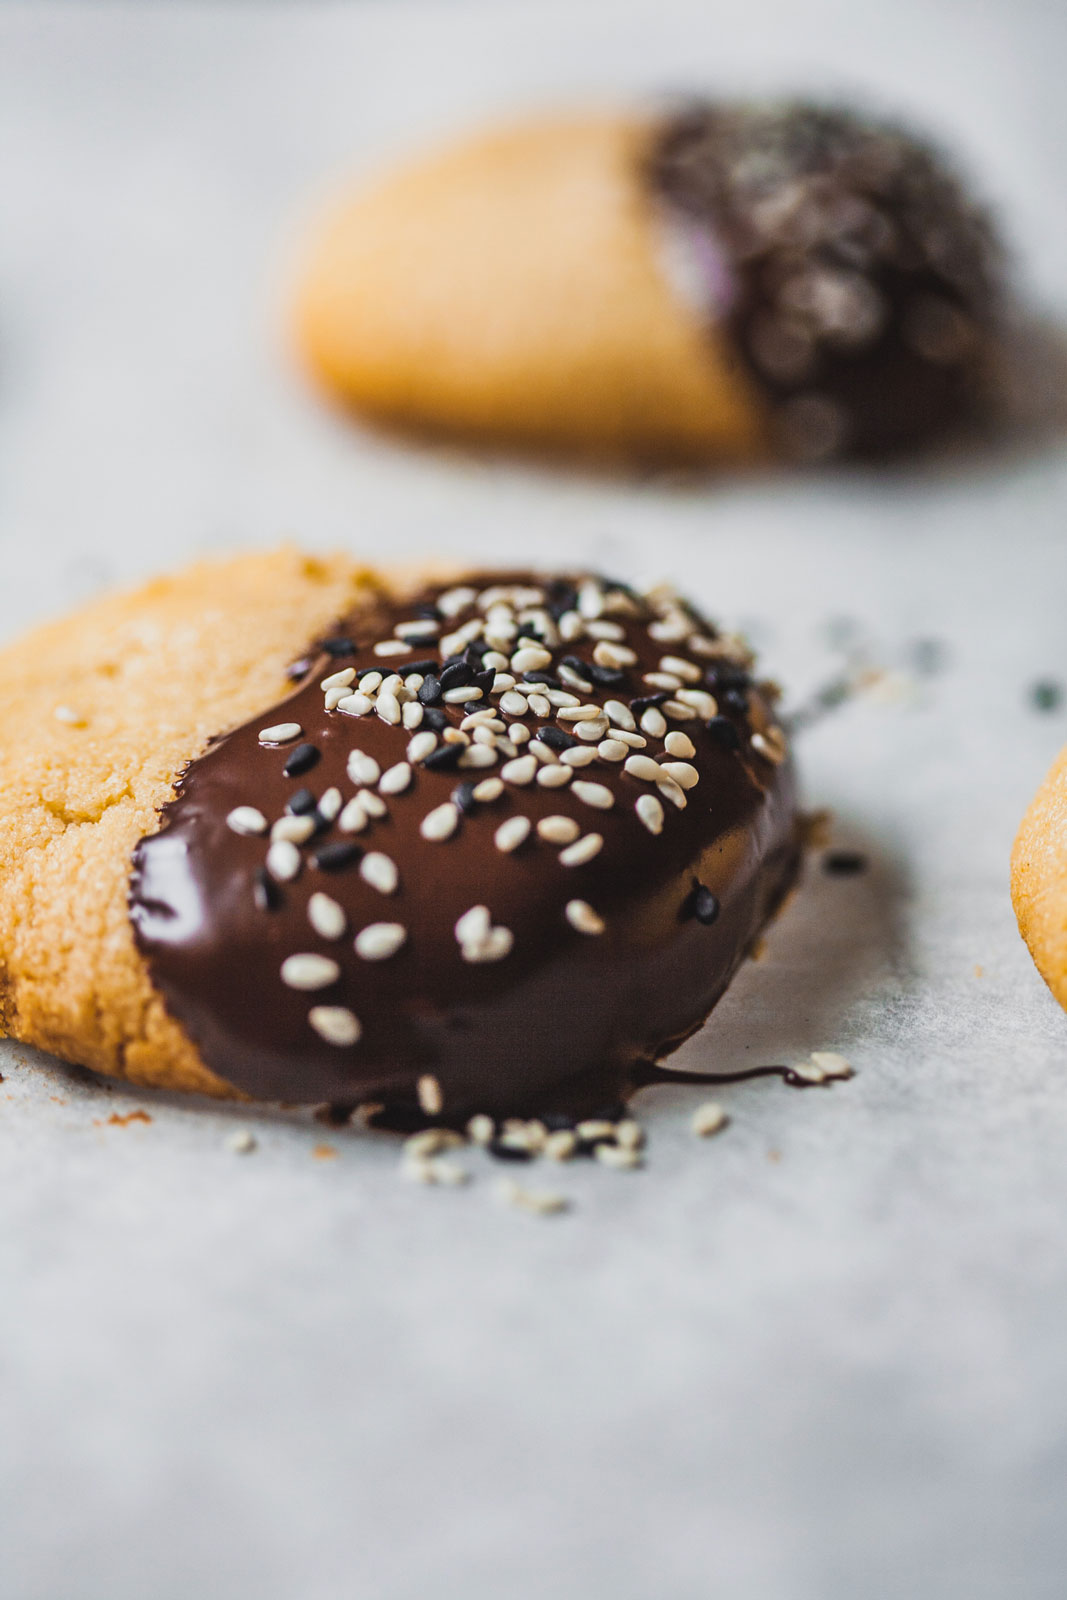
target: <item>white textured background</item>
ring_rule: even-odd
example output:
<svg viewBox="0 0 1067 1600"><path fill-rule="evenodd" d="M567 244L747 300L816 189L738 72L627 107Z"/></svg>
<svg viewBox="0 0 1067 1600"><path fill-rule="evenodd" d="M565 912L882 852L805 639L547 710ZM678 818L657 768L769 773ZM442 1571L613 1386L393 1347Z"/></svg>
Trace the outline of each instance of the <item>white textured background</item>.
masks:
<svg viewBox="0 0 1067 1600"><path fill-rule="evenodd" d="M6 634L107 584L208 551L294 538L372 552L597 561L626 576L671 574L722 616L751 623L770 667L800 690L835 666L826 624L850 617L879 660L905 668L911 640L944 640L946 669L896 704L856 703L805 738L807 798L836 812L836 837L871 853L868 877L836 882L812 870L807 890L684 1059L713 1069L840 1047L861 1069L854 1083L804 1094L764 1082L726 1091L732 1129L705 1146L686 1131L698 1090L645 1096L651 1159L642 1174L563 1169L574 1212L545 1222L500 1210L485 1170L462 1192L414 1191L397 1180L393 1144L358 1133L329 1136L337 1158L314 1160L318 1125L122 1093L10 1046L0 1053L0 1588L2 1600L405 1600L426 1594L463 1600L1051 1600L1065 1593L1067 1435L1067 1023L1032 970L1007 904L1007 855L1016 822L1067 726L1025 700L1035 675L1066 674L1067 457L1050 446L920 473L684 486L598 482L402 449L353 432L319 407L290 366L279 319L292 237L324 184L441 129L544 101L711 86L863 89L951 138L1002 210L1028 292L1054 314L1067 313L1065 23L1059 0L744 1L587 9L570 4L39 4L0 4L0 624ZM255 1127L259 1150L239 1159L222 1142L238 1121ZM153 1120L118 1128L103 1119L140 1106Z"/></svg>

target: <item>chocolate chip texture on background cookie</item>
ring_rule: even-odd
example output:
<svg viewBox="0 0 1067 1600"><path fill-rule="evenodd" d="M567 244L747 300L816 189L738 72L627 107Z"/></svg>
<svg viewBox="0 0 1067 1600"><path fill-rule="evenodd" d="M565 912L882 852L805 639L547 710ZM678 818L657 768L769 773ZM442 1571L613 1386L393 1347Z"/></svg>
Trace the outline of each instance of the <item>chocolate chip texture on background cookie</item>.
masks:
<svg viewBox="0 0 1067 1600"><path fill-rule="evenodd" d="M166 1087L344 1107L372 1101L432 1118L590 1108L616 1099L702 1023L797 876L800 845L791 762L769 690L754 682L750 654L666 588L645 595L591 574L485 573L399 590L340 557L317 562L287 551L194 570L97 604L10 647L0 657L0 685L8 708L0 758L0 996L5 1032L103 1072Z"/></svg>
<svg viewBox="0 0 1067 1600"><path fill-rule="evenodd" d="M1003 304L1001 251L988 219L937 152L899 127L842 109L803 104L699 104L659 118L587 115L492 130L393 173L342 206L314 243L298 296L299 339L312 370L341 400L380 420L486 442L649 461L749 463L883 457L930 445L988 410L999 353Z"/></svg>

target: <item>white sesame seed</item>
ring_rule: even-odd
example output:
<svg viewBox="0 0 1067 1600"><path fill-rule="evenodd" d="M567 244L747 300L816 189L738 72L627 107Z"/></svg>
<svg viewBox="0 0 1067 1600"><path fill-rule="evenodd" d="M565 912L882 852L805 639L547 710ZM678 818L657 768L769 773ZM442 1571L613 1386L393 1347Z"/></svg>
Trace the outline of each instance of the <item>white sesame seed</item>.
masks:
<svg viewBox="0 0 1067 1600"><path fill-rule="evenodd" d="M671 617L658 620L650 624L648 628L649 636L658 642L665 643L677 643L684 639L689 631L690 625L687 619L678 613Z"/></svg>
<svg viewBox="0 0 1067 1600"><path fill-rule="evenodd" d="M547 766L558 764L558 754L541 740L537 739L531 742L528 754L533 756L540 765Z"/></svg>
<svg viewBox="0 0 1067 1600"><path fill-rule="evenodd" d="M427 730L415 734L408 744L406 751L408 760L413 763L421 763L437 746L437 738L434 732Z"/></svg>
<svg viewBox="0 0 1067 1600"><path fill-rule="evenodd" d="M603 614L604 596L601 585L593 579L582 581L578 591L578 610L583 619L597 619Z"/></svg>
<svg viewBox="0 0 1067 1600"><path fill-rule="evenodd" d="M605 702L603 709L611 721L616 727L632 731L636 730L636 722L632 712L626 704L616 699L610 699Z"/></svg>
<svg viewBox="0 0 1067 1600"><path fill-rule="evenodd" d="M643 682L658 690L674 691L682 689L682 680L675 675L658 672L650 672L643 675Z"/></svg>
<svg viewBox="0 0 1067 1600"><path fill-rule="evenodd" d="M489 908L484 905L477 905L472 907L457 920L454 926L455 939L461 944L480 941L489 935L491 924Z"/></svg>
<svg viewBox="0 0 1067 1600"><path fill-rule="evenodd" d="M660 659L659 668L663 673L672 674L685 683L699 683L701 679L701 669L693 663L681 657L672 655L666 655Z"/></svg>
<svg viewBox="0 0 1067 1600"><path fill-rule="evenodd" d="M612 727L609 730L609 737L618 741L631 749L641 750L646 748L648 741L644 735L629 730Z"/></svg>
<svg viewBox="0 0 1067 1600"><path fill-rule="evenodd" d="M501 710L510 716L523 716L527 714L527 702L524 696L513 690L508 690L502 694L499 702Z"/></svg>
<svg viewBox="0 0 1067 1600"><path fill-rule="evenodd" d="M335 820L339 814L343 803L341 792L337 787L331 786L324 793L318 803L317 809L320 817L329 822Z"/></svg>
<svg viewBox="0 0 1067 1600"><path fill-rule="evenodd" d="M470 1181L470 1172L455 1161L438 1157L424 1163L429 1172L429 1180L432 1184L451 1187L462 1186Z"/></svg>
<svg viewBox="0 0 1067 1600"><path fill-rule="evenodd" d="M379 689L383 682L383 673L377 670L370 670L362 673L359 678L358 689L366 695L372 695Z"/></svg>
<svg viewBox="0 0 1067 1600"><path fill-rule="evenodd" d="M588 833L562 851L558 858L561 864L568 867L579 866L591 861L599 852L603 845L603 837L596 833Z"/></svg>
<svg viewBox="0 0 1067 1600"><path fill-rule="evenodd" d="M769 728L763 732L755 732L751 737L752 748L776 765L783 762L787 753L784 737L779 728Z"/></svg>
<svg viewBox="0 0 1067 1600"><path fill-rule="evenodd" d="M570 1202L566 1196L549 1190L524 1188L512 1179L503 1179L496 1184L496 1192L499 1199L515 1209L541 1216L561 1213L569 1208Z"/></svg>
<svg viewBox="0 0 1067 1600"><path fill-rule="evenodd" d="M551 706L560 709L576 707L580 704L578 697L565 690L550 688L544 691L544 697L549 700Z"/></svg>
<svg viewBox="0 0 1067 1600"><path fill-rule="evenodd" d="M292 742L301 736L303 731L300 724L293 722L284 722L260 730L258 737L259 743L267 745L279 745Z"/></svg>
<svg viewBox="0 0 1067 1600"><path fill-rule="evenodd" d="M565 914L568 921L575 930L587 935L598 935L604 932L605 922L585 900L573 899L566 904Z"/></svg>
<svg viewBox="0 0 1067 1600"><path fill-rule="evenodd" d="M396 764L391 767L382 775L378 787L380 793L390 795L403 793L409 786L412 780L412 769L409 763L405 761Z"/></svg>
<svg viewBox="0 0 1067 1600"><path fill-rule="evenodd" d="M255 807L243 805L233 809L226 817L227 826L235 833L247 836L261 834L266 831L268 825L267 818Z"/></svg>
<svg viewBox="0 0 1067 1600"><path fill-rule="evenodd" d="M667 774L684 789L690 789L696 786L699 781L699 771L687 761L671 761L661 763L661 771Z"/></svg>
<svg viewBox="0 0 1067 1600"><path fill-rule="evenodd" d="M285 815L273 824L270 835L272 842L289 840L296 845L306 842L316 830L317 823L314 815L305 815L297 816Z"/></svg>
<svg viewBox="0 0 1067 1600"><path fill-rule="evenodd" d="M667 799L679 810L685 809L687 804L686 795L682 787L678 784L669 775L662 778L657 785L658 792Z"/></svg>
<svg viewBox="0 0 1067 1600"><path fill-rule="evenodd" d="M395 657L411 653L411 645L400 639L392 638L376 643L373 648L376 655L383 658L390 657Z"/></svg>
<svg viewBox="0 0 1067 1600"><path fill-rule="evenodd" d="M402 947L407 937L407 929L399 923L378 922L367 925L357 934L354 943L355 951L362 959L373 961L388 959Z"/></svg>
<svg viewBox="0 0 1067 1600"><path fill-rule="evenodd" d="M476 600L477 596L475 590L468 586L457 586L439 595L436 602L437 608L443 615L450 618L456 615Z"/></svg>
<svg viewBox="0 0 1067 1600"><path fill-rule="evenodd" d="M338 827L342 832L351 833L363 831L368 822L368 815L362 803L363 795L356 795L343 809L338 819Z"/></svg>
<svg viewBox="0 0 1067 1600"><path fill-rule="evenodd" d="M556 763L542 766L537 773L537 782L539 786L546 788L561 788L569 784L573 775L572 766Z"/></svg>
<svg viewBox="0 0 1067 1600"><path fill-rule="evenodd" d="M510 665L513 671L519 673L529 671L542 670L548 667L552 661L551 653L540 646L528 645L515 651L511 658Z"/></svg>
<svg viewBox="0 0 1067 1600"><path fill-rule="evenodd" d="M584 635L585 627L585 622L578 611L572 610L562 614L558 622L558 626L561 639L565 642L575 642Z"/></svg>
<svg viewBox="0 0 1067 1600"><path fill-rule="evenodd" d="M606 1139L614 1139L616 1124L605 1118L589 1118L578 1123L575 1131L580 1139L587 1141Z"/></svg>
<svg viewBox="0 0 1067 1600"><path fill-rule="evenodd" d="M402 719L402 709L396 694L382 690L379 694L375 703L375 710L380 719L393 726L400 724Z"/></svg>
<svg viewBox="0 0 1067 1600"><path fill-rule="evenodd" d="M358 1019L350 1009L340 1006L316 1006L309 1009L308 1018L310 1026L325 1042L338 1047L350 1046L358 1042L363 1030Z"/></svg>
<svg viewBox="0 0 1067 1600"><path fill-rule="evenodd" d="M524 786L534 781L538 765L534 757L530 755L526 755L507 762L501 769L501 777L507 783Z"/></svg>
<svg viewBox="0 0 1067 1600"><path fill-rule="evenodd" d="M640 728L652 738L662 738L667 730L666 720L658 707L647 707L640 717Z"/></svg>
<svg viewBox="0 0 1067 1600"><path fill-rule="evenodd" d="M424 1159L438 1154L442 1151L461 1148L466 1142L461 1134L450 1128L435 1127L423 1129L405 1139L402 1147L405 1157L413 1159Z"/></svg>
<svg viewBox="0 0 1067 1600"><path fill-rule="evenodd" d="M579 746L566 749L560 752L559 759L562 764L570 768L582 768L594 762L597 757L597 752L587 746Z"/></svg>
<svg viewBox="0 0 1067 1600"><path fill-rule="evenodd" d="M369 714L374 708L374 701L364 693L359 692L345 696L336 702L335 709L347 715L361 716Z"/></svg>
<svg viewBox="0 0 1067 1600"><path fill-rule="evenodd" d="M332 940L341 938L346 930L346 918L344 910L336 900L323 892L316 892L310 897L307 908L308 920L312 927L321 937Z"/></svg>
<svg viewBox="0 0 1067 1600"><path fill-rule="evenodd" d="M530 731L528 727L521 723L511 723L508 727L508 733L511 740L515 745L519 745L529 742L531 737Z"/></svg>
<svg viewBox="0 0 1067 1600"><path fill-rule="evenodd" d="M470 701L476 701L482 699L482 689L468 685L460 685L444 692L442 698L446 704L464 704Z"/></svg>
<svg viewBox="0 0 1067 1600"><path fill-rule="evenodd" d="M620 624L606 620L591 620L586 622L586 632L589 637L599 640L622 641L625 636L625 631Z"/></svg>
<svg viewBox="0 0 1067 1600"><path fill-rule="evenodd" d="M543 1148L544 1157L558 1161L566 1161L573 1157L577 1149L577 1137L571 1129L560 1129L548 1135Z"/></svg>
<svg viewBox="0 0 1067 1600"><path fill-rule="evenodd" d="M718 704L714 696L704 690L690 689L683 689L678 691L674 701L667 704L681 703L696 712L697 716L706 720L716 715L718 711ZM690 718L683 720L694 720Z"/></svg>
<svg viewBox="0 0 1067 1600"><path fill-rule="evenodd" d="M635 1170L643 1165L642 1157L638 1150L605 1143L598 1143L594 1148L594 1157L599 1163L616 1170Z"/></svg>
<svg viewBox="0 0 1067 1600"><path fill-rule="evenodd" d="M792 1077L808 1084L817 1085L825 1083L827 1076L822 1067L809 1059L803 1062L794 1064L790 1069Z"/></svg>
<svg viewBox="0 0 1067 1600"><path fill-rule="evenodd" d="M697 720L698 713L693 707L678 697L665 702L662 708L664 715L674 721L691 722Z"/></svg>
<svg viewBox="0 0 1067 1600"><path fill-rule="evenodd" d="M607 718L602 717L595 720L587 720L574 723L572 730L576 737L586 742L595 743L600 741L608 731Z"/></svg>
<svg viewBox="0 0 1067 1600"><path fill-rule="evenodd" d="M402 708L402 726L409 731L413 731L421 726L424 716L424 706L417 700L413 700L404 704Z"/></svg>
<svg viewBox="0 0 1067 1600"><path fill-rule="evenodd" d="M682 732L676 730L668 733L664 741L665 748L668 754L677 758L690 759L696 754L695 746L690 738Z"/></svg>
<svg viewBox="0 0 1067 1600"><path fill-rule="evenodd" d="M503 781L497 777L481 780L472 790L473 799L481 803L489 803L497 799L504 791Z"/></svg>
<svg viewBox="0 0 1067 1600"><path fill-rule="evenodd" d="M353 749L349 754L347 760L347 773L352 782L358 785L371 785L377 783L381 775L379 763L371 756L358 749Z"/></svg>
<svg viewBox="0 0 1067 1600"><path fill-rule="evenodd" d="M225 1148L235 1154L249 1154L257 1148L257 1142L251 1131L246 1128L239 1128L228 1134L225 1140Z"/></svg>
<svg viewBox="0 0 1067 1600"><path fill-rule="evenodd" d="M336 709L342 701L348 699L349 695L347 690L343 688L334 688L325 692L324 699L324 710L329 711Z"/></svg>
<svg viewBox="0 0 1067 1600"><path fill-rule="evenodd" d="M492 962L505 958L513 947L514 941L512 931L503 926L493 926L482 940L466 941L461 944L461 957L469 963L483 963Z"/></svg>
<svg viewBox="0 0 1067 1600"><path fill-rule="evenodd" d="M458 766L467 769L483 769L495 765L498 758L498 751L491 746L478 744L470 747L464 751L459 760Z"/></svg>
<svg viewBox="0 0 1067 1600"><path fill-rule="evenodd" d="M517 815L509 818L498 827L494 835L494 842L497 849L505 853L510 853L519 847L527 838L531 830L531 824L528 817Z"/></svg>
<svg viewBox="0 0 1067 1600"><path fill-rule="evenodd" d="M579 837L580 827L574 818L560 814L554 814L541 819L537 826L538 835L548 842L563 845L570 843Z"/></svg>
<svg viewBox="0 0 1067 1600"><path fill-rule="evenodd" d="M393 631L397 637L407 639L415 639L424 643L428 643L437 636L440 630L440 624L431 618L408 620L395 624Z"/></svg>
<svg viewBox="0 0 1067 1600"><path fill-rule="evenodd" d="M601 708L594 703L581 703L576 700L572 706L560 708L557 720L565 724L586 720L595 720L603 714Z"/></svg>
<svg viewBox="0 0 1067 1600"><path fill-rule="evenodd" d="M691 1130L700 1137L708 1137L722 1130L726 1125L728 1118L722 1106L715 1102L709 1101L700 1105L691 1117Z"/></svg>
<svg viewBox="0 0 1067 1600"><path fill-rule="evenodd" d="M386 816L388 810L386 802L381 796L372 790L364 789L359 796L361 806L369 817L380 818Z"/></svg>
<svg viewBox="0 0 1067 1600"><path fill-rule="evenodd" d="M399 871L394 861L387 855L379 851L371 851L364 856L359 867L360 876L367 884L383 895L391 895L396 892L399 881Z"/></svg>
<svg viewBox="0 0 1067 1600"><path fill-rule="evenodd" d="M593 685L591 681L562 662L557 669L557 675L560 681L581 692L588 693L592 691Z"/></svg>
<svg viewBox="0 0 1067 1600"><path fill-rule="evenodd" d="M599 665L611 668L620 668L634 665L637 660L636 653L628 647L605 640L601 640L595 646L593 652L593 660Z"/></svg>
<svg viewBox="0 0 1067 1600"><path fill-rule="evenodd" d="M854 1076L854 1070L846 1058L837 1052L823 1051L812 1051L810 1059L815 1065L820 1068L826 1077L845 1079Z"/></svg>
<svg viewBox="0 0 1067 1600"><path fill-rule="evenodd" d="M664 823L664 814L662 804L652 795L644 792L638 798L635 804L635 808L638 818L651 834L656 835L661 834Z"/></svg>
<svg viewBox="0 0 1067 1600"><path fill-rule="evenodd" d="M443 1109L444 1099L440 1083L437 1078L429 1074L423 1074L417 1081L417 1094L420 1107L427 1116L438 1116Z"/></svg>
<svg viewBox="0 0 1067 1600"><path fill-rule="evenodd" d="M551 703L543 693L533 693L528 698L528 705L531 712L539 717L547 717L551 714L552 708Z"/></svg>
<svg viewBox="0 0 1067 1600"><path fill-rule="evenodd" d="M298 877L302 864L300 853L295 844L287 840L280 840L271 844L266 854L265 861L266 871L278 882L290 881Z"/></svg>
<svg viewBox="0 0 1067 1600"><path fill-rule="evenodd" d="M356 674L355 668L349 667L335 672L322 680L319 687L324 691L340 688L346 688L355 680Z"/></svg>
<svg viewBox="0 0 1067 1600"><path fill-rule="evenodd" d="M645 1144L645 1133L640 1124L634 1118L626 1118L616 1124L615 1135L616 1143L620 1148L634 1150L640 1149Z"/></svg>
<svg viewBox="0 0 1067 1600"><path fill-rule="evenodd" d="M624 771L631 776L642 781L651 782L658 782L661 778L662 772L659 764L647 755L636 754L628 757L625 762Z"/></svg>
<svg viewBox="0 0 1067 1600"><path fill-rule="evenodd" d="M484 1147L491 1142L495 1134L495 1124L493 1119L484 1113L479 1113L471 1117L467 1124L466 1129L469 1139L476 1145Z"/></svg>
<svg viewBox="0 0 1067 1600"><path fill-rule="evenodd" d="M438 842L446 840L454 834L459 822L459 811L452 802L445 802L432 810L424 817L420 825L420 833L425 839Z"/></svg>
<svg viewBox="0 0 1067 1600"><path fill-rule="evenodd" d="M340 975L340 969L336 961L316 953L291 954L282 964L280 974L283 982L289 987L300 990L318 990L336 982Z"/></svg>
<svg viewBox="0 0 1067 1600"><path fill-rule="evenodd" d="M576 779L571 786L571 792L577 796L583 803L595 808L603 810L613 809L614 803L614 795L611 789L599 783Z"/></svg>
<svg viewBox="0 0 1067 1600"><path fill-rule="evenodd" d="M622 741L608 737L597 745L597 753L602 760L615 763L624 760L628 753L628 745Z"/></svg>
<svg viewBox="0 0 1067 1600"><path fill-rule="evenodd" d="M488 650L483 655L482 662L483 670L491 669L500 674L508 676L511 682L515 681L507 671L509 664L507 655L495 650Z"/></svg>

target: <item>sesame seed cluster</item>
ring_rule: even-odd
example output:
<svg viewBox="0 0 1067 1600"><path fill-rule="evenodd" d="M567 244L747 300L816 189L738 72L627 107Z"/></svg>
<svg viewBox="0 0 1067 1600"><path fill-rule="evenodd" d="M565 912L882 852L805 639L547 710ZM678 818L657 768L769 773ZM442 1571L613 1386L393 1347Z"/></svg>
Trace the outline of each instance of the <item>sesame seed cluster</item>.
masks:
<svg viewBox="0 0 1067 1600"><path fill-rule="evenodd" d="M432 1120L465 1108L507 1108L555 1083L598 1074L659 1050L701 1021L795 869L795 827L786 743L742 641L721 636L669 587L640 594L593 576L543 579L527 574L476 578L391 603L380 616L350 619L295 667L301 687L277 712L217 743L185 773L161 834L138 847L131 905L136 934L168 1002L220 1073L251 1092L303 1100L400 1099ZM722 839L744 827L757 833L775 868L764 885L756 862L723 861ZM678 993L667 1002L638 998L672 970ZM200 909L177 935L174 908ZM256 974L256 1009L247 1007L250 967Z"/></svg>
<svg viewBox="0 0 1067 1600"><path fill-rule="evenodd" d="M648 160L648 180L689 235L709 315L726 322L772 413L776 444L787 456L807 460L882 453L930 439L972 413L981 397L1001 300L1001 251L987 218L935 153L898 129L838 109L773 104L695 106L660 127Z"/></svg>

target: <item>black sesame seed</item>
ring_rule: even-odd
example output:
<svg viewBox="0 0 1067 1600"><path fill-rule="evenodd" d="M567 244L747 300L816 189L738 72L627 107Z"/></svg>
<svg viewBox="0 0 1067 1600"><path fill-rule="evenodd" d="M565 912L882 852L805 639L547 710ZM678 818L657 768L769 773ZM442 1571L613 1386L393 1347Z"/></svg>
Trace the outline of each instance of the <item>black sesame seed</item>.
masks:
<svg viewBox="0 0 1067 1600"><path fill-rule="evenodd" d="M327 638L322 641L322 649L328 654L334 657L342 657L354 654L357 647L355 642L351 637L339 635Z"/></svg>
<svg viewBox="0 0 1067 1600"><path fill-rule="evenodd" d="M286 670L286 675L290 682L297 682L310 671L312 664L310 658L305 657L291 663Z"/></svg>
<svg viewBox="0 0 1067 1600"><path fill-rule="evenodd" d="M353 841L339 841L322 846L312 857L313 865L320 870L330 872L340 871L358 861L364 855L363 846Z"/></svg>
<svg viewBox="0 0 1067 1600"><path fill-rule="evenodd" d="M745 690L731 687L719 693L719 703L727 709L742 715L747 714L749 708L748 695Z"/></svg>
<svg viewBox="0 0 1067 1600"><path fill-rule="evenodd" d="M441 614L436 602L421 602L413 608L413 613L416 618L431 620L440 620Z"/></svg>
<svg viewBox="0 0 1067 1600"><path fill-rule="evenodd" d="M316 765L320 758L320 753L315 745L308 743L301 743L293 749L283 769L284 776L292 778L299 776L308 771Z"/></svg>
<svg viewBox="0 0 1067 1600"><path fill-rule="evenodd" d="M714 689L747 688L751 686L752 678L748 670L736 663L728 662L717 662L706 669L705 682Z"/></svg>
<svg viewBox="0 0 1067 1600"><path fill-rule="evenodd" d="M736 750L740 748L741 742L739 732L735 725L727 716L717 715L707 721L706 728L715 743L726 749Z"/></svg>
<svg viewBox="0 0 1067 1600"><path fill-rule="evenodd" d="M1062 703L1064 695L1063 685L1052 679L1042 679L1037 681L1030 687L1029 694L1030 702L1035 709L1044 712L1050 712L1058 709Z"/></svg>
<svg viewBox="0 0 1067 1600"><path fill-rule="evenodd" d="M694 918L703 925L712 925L717 919L720 912L720 903L717 897L703 885L697 884L685 903L684 915Z"/></svg>
<svg viewBox="0 0 1067 1600"><path fill-rule="evenodd" d="M541 728L535 737L552 750L560 751L578 746L580 740L557 727L547 726Z"/></svg>
<svg viewBox="0 0 1067 1600"><path fill-rule="evenodd" d="M482 659L487 647L481 641L472 641L467 645L463 655L463 660L475 671L481 668Z"/></svg>
<svg viewBox="0 0 1067 1600"><path fill-rule="evenodd" d="M403 676L406 677L415 674L425 675L437 673L437 661L435 657L403 664Z"/></svg>
<svg viewBox="0 0 1067 1600"><path fill-rule="evenodd" d="M593 1111L588 1120L603 1121L614 1123L629 1119L629 1112L627 1107L622 1101L609 1104Z"/></svg>
<svg viewBox="0 0 1067 1600"><path fill-rule="evenodd" d="M253 900L257 909L263 911L274 911L281 906L283 898L280 888L263 867L256 871L253 883Z"/></svg>
<svg viewBox="0 0 1067 1600"><path fill-rule="evenodd" d="M287 803L286 809L290 814L298 816L310 814L315 811L317 803L316 795L308 788L304 787L294 792Z"/></svg>
<svg viewBox="0 0 1067 1600"><path fill-rule="evenodd" d="M470 814L475 808L477 803L474 797L474 782L465 782L458 785L452 792L450 797L452 801L463 814Z"/></svg>
<svg viewBox="0 0 1067 1600"><path fill-rule="evenodd" d="M523 681L542 685L559 690L563 687L561 681L551 673L544 671L535 670L522 673Z"/></svg>
<svg viewBox="0 0 1067 1600"><path fill-rule="evenodd" d="M486 710L486 703L484 699L478 699L463 703L462 709L465 715L469 715Z"/></svg>
<svg viewBox="0 0 1067 1600"><path fill-rule="evenodd" d="M587 669L588 677L596 684L603 687L617 686L625 681L627 676L626 670L622 668L605 666L594 662L588 665Z"/></svg>
<svg viewBox="0 0 1067 1600"><path fill-rule="evenodd" d="M424 711L421 726L435 732L443 732L449 725L449 719L443 711L434 707L427 707Z"/></svg>
<svg viewBox="0 0 1067 1600"><path fill-rule="evenodd" d="M476 673L473 680L473 686L482 689L483 696L488 697L492 690L496 675L492 668Z"/></svg>
<svg viewBox="0 0 1067 1600"><path fill-rule="evenodd" d="M561 664L567 667L573 672L585 679L589 680L591 676L590 664L575 655L571 654L562 658Z"/></svg>
<svg viewBox="0 0 1067 1600"><path fill-rule="evenodd" d="M438 677L432 674L427 674L417 693L418 700L425 706L432 706L441 699L442 691L441 682Z"/></svg>
<svg viewBox="0 0 1067 1600"><path fill-rule="evenodd" d="M671 697L670 692L662 691L652 695L637 697L629 701L629 708L638 719L645 710L662 705Z"/></svg>
<svg viewBox="0 0 1067 1600"><path fill-rule="evenodd" d="M546 592L546 608L553 619L557 621L566 612L576 610L578 602L577 591L573 586L556 579L548 585Z"/></svg>
<svg viewBox="0 0 1067 1600"><path fill-rule="evenodd" d="M533 1157L533 1152L521 1147L504 1143L494 1138L487 1147L490 1154L498 1160L516 1162L529 1162Z"/></svg>
<svg viewBox="0 0 1067 1600"><path fill-rule="evenodd" d="M419 1106L402 1103L384 1106L367 1119L369 1127L399 1133L412 1133L433 1125L434 1119L427 1116Z"/></svg>
<svg viewBox="0 0 1067 1600"><path fill-rule="evenodd" d="M539 1114L537 1119L543 1124L549 1133L572 1130L575 1125L575 1118L566 1112L547 1112ZM563 609L570 609L568 606Z"/></svg>
<svg viewBox="0 0 1067 1600"><path fill-rule="evenodd" d="M443 693L458 687L470 685L473 679L473 672L471 666L466 661L461 659L453 662L442 670L440 677L440 687Z"/></svg>
<svg viewBox="0 0 1067 1600"><path fill-rule="evenodd" d="M440 746L426 757L422 764L423 768L438 771L450 771L455 770L466 747L457 742Z"/></svg>
<svg viewBox="0 0 1067 1600"><path fill-rule="evenodd" d="M845 850L831 850L825 855L822 862L823 869L828 875L846 877L858 875L866 871L868 863L867 857L860 852Z"/></svg>

